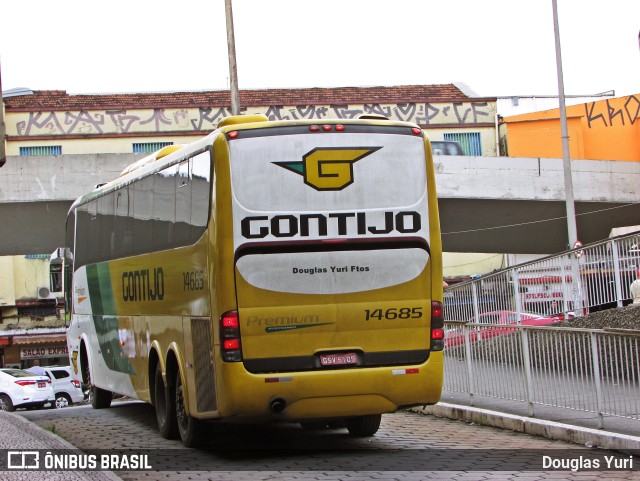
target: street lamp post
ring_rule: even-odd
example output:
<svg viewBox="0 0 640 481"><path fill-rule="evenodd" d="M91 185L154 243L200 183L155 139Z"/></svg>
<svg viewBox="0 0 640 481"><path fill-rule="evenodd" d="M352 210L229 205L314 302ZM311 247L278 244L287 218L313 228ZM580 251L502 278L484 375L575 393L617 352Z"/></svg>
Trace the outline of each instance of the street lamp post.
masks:
<svg viewBox="0 0 640 481"><path fill-rule="evenodd" d="M559 105L561 133L564 174L566 201L567 222L569 246L573 248L578 239L577 234L572 176L571 163L569 149L569 141L566 112L561 51L559 35L559 28L557 10L557 0L552 0L556 59L559 99Z"/></svg>
<svg viewBox="0 0 640 481"><path fill-rule="evenodd" d="M232 115L238 115L240 112L240 106L236 59L234 30L231 0L225 0L225 9L228 52L229 66L230 82L231 104L231 111Z"/></svg>
<svg viewBox="0 0 640 481"><path fill-rule="evenodd" d="M564 176L566 203L566 210L568 237L568 246L570 249L575 248L581 245L578 240L571 164L565 100L562 61L559 33L559 26L557 8L557 0L552 0L555 45L559 104ZM582 314L581 309L581 287L579 265L577 255L570 255L573 286L574 312L578 315Z"/></svg>
<svg viewBox="0 0 640 481"><path fill-rule="evenodd" d="M0 69L0 168L6 163L6 151L5 142L6 130L4 118L4 105L2 93L1 68Z"/></svg>

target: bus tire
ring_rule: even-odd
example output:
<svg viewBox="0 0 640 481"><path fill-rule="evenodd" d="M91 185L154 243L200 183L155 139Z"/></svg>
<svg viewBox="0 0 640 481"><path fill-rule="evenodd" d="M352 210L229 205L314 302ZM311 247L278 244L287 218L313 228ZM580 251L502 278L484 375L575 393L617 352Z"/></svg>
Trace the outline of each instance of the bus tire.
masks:
<svg viewBox="0 0 640 481"><path fill-rule="evenodd" d="M381 414L376 415L367 415L348 418L345 419L346 426L350 435L357 437L369 437L375 435L380 426L381 420Z"/></svg>
<svg viewBox="0 0 640 481"><path fill-rule="evenodd" d="M113 394L111 391L105 390L96 386L91 386L90 392L91 404L94 409L100 409L109 408L112 402Z"/></svg>
<svg viewBox="0 0 640 481"><path fill-rule="evenodd" d="M201 430L202 428L199 420L187 414L185 404L182 381L179 370L176 375L175 388L175 411L178 429L180 437L184 446L190 448L199 446L201 442Z"/></svg>
<svg viewBox="0 0 640 481"><path fill-rule="evenodd" d="M154 397L156 417L158 429L162 437L166 439L176 439L179 435L176 416L175 403L175 396L171 389L164 383L160 363L158 363L155 372L155 384Z"/></svg>
<svg viewBox="0 0 640 481"><path fill-rule="evenodd" d="M101 409L110 407L113 395L110 391L104 390L93 385L93 381L91 377L91 372L86 353L86 349L83 342L81 346L81 368L83 381L88 385L89 401L94 409Z"/></svg>

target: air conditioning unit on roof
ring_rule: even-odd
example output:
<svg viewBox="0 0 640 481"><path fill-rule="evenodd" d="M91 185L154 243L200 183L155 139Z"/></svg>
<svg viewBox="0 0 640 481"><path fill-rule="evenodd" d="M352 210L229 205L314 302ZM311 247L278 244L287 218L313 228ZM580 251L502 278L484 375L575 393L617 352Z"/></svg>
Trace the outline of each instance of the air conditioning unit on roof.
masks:
<svg viewBox="0 0 640 481"><path fill-rule="evenodd" d="M50 299L55 299L55 295L53 295L48 287L39 287L38 290L38 298L39 300Z"/></svg>

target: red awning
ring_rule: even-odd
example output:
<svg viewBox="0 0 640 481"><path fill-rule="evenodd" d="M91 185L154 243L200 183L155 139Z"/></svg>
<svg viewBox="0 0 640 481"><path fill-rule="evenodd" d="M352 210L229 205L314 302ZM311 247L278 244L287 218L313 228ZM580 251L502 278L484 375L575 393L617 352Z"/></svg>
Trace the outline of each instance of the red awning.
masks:
<svg viewBox="0 0 640 481"><path fill-rule="evenodd" d="M35 335L31 336L27 335L13 337L13 345L39 344L64 343L68 342L65 334L57 335Z"/></svg>
<svg viewBox="0 0 640 481"><path fill-rule="evenodd" d="M7 337L0 337L0 346L4 346L9 345L9 338Z"/></svg>

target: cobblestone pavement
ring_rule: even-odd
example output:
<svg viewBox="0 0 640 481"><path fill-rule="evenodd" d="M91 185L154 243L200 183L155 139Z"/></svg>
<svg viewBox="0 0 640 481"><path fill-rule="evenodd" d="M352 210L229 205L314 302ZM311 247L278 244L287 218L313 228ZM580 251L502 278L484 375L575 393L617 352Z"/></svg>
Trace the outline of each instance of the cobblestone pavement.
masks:
<svg viewBox="0 0 640 481"><path fill-rule="evenodd" d="M66 450L76 448L68 442L18 415L2 412L0 418L0 450L39 450ZM15 471L9 472L0 470L0 480L5 481L63 481L87 480L96 481L118 481L120 478L109 472L98 471L86 472L40 471Z"/></svg>
<svg viewBox="0 0 640 481"><path fill-rule="evenodd" d="M25 411L20 414L42 428L54 431L71 444L82 450L128 450L151 453L153 470L115 472L124 480L321 480L325 481L354 480L384 481L389 480L508 480L521 481L573 479L577 480L614 479L640 479L640 456L604 451L490 427L407 412L385 415L379 432L373 438L353 438L343 429L307 431L296 425L213 425L211 431L211 439L203 449L187 449L178 441L164 439L156 432L154 408L140 402L116 402L110 409L94 410L87 406L74 407L61 410ZM606 471L604 455L612 456L621 469ZM599 470L588 465L595 455L600 461ZM543 470L544 456L552 466Z"/></svg>

